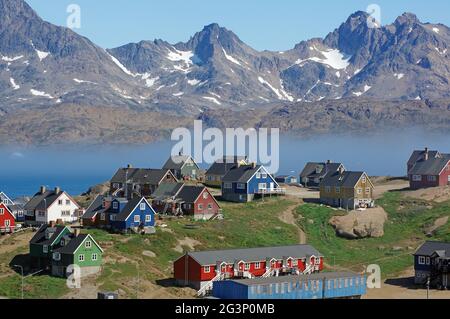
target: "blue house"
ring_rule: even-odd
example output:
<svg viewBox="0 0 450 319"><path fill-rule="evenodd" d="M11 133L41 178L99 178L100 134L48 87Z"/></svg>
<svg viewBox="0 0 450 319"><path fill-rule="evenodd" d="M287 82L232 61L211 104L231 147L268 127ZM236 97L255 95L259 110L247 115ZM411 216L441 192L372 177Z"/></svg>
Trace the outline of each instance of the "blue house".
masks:
<svg viewBox="0 0 450 319"><path fill-rule="evenodd" d="M275 277L234 280L217 281L213 283L213 296L222 299L247 300L264 300L289 299L293 300L312 299L357 299L366 294L366 276L349 272L335 272L333 273L325 273L296 276L297 275Z"/></svg>
<svg viewBox="0 0 450 319"><path fill-rule="evenodd" d="M286 184L297 184L298 182L298 180L296 176L290 175L281 175L276 177L276 181L279 183Z"/></svg>
<svg viewBox="0 0 450 319"><path fill-rule="evenodd" d="M144 197L137 197L128 201L123 199L116 199L112 201L109 216L111 228L116 231L125 232L129 230L145 230L155 226L155 213L152 207Z"/></svg>
<svg viewBox="0 0 450 319"><path fill-rule="evenodd" d="M222 198L227 201L236 202L250 202L257 196L284 194L284 191L279 186L275 179L263 166L254 164L248 165L237 165L229 170L222 180Z"/></svg>

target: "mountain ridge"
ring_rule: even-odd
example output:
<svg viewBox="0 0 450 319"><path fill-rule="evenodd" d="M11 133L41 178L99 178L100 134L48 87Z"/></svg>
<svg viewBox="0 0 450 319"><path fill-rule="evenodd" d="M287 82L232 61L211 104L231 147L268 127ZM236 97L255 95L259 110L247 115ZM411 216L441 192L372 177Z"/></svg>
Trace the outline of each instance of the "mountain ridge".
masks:
<svg viewBox="0 0 450 319"><path fill-rule="evenodd" d="M53 25L41 19L31 7L22 0L0 0L0 122L0 128L6 134L7 121L16 113L33 119L42 110L72 107L90 107L94 112L84 112L92 116L107 107L130 113L143 112L164 114L169 118L205 118L210 123L222 123L231 114L256 118L242 119L242 123L258 125L262 123L270 124L270 115L275 123L286 129L292 127L279 122L281 113L287 109L307 110L312 118L329 111L323 108L324 103L344 104L351 112L359 103L371 99L381 118L390 121L394 106L406 111L415 109L416 101L427 103L442 103L443 119L447 116L446 102L450 97L450 29L442 24L422 23L413 13L405 13L390 24L371 29L367 23L369 16L366 12L358 11L350 15L348 19L324 37L301 41L288 51L259 51L246 44L232 31L215 23L209 24L186 41L173 44L161 39L126 44L117 48L103 49L88 39L67 28ZM87 119L72 117L73 124L78 128L79 122L96 123L91 118ZM423 108L423 118L431 119L436 115ZM379 101L387 101L385 110L379 109ZM347 119L351 122L358 121L347 113ZM419 124L420 115L415 115L413 122ZM107 132L99 133L94 134L113 136ZM302 112L290 112L298 117ZM157 130L152 124L148 130ZM48 140L40 136L35 140ZM53 132L47 132L48 136L54 136ZM403 125L408 125L406 116ZM165 125L171 128L169 120ZM74 140L80 137L74 133Z"/></svg>

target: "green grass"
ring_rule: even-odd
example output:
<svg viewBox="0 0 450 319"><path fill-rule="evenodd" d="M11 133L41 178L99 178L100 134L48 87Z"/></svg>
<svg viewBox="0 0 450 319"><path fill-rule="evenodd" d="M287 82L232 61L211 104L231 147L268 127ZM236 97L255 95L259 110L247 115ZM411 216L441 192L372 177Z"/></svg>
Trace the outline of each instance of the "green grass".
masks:
<svg viewBox="0 0 450 319"><path fill-rule="evenodd" d="M163 231L159 228L156 234L147 236L135 235L113 235L101 230L89 230L98 241L110 241L114 243L113 248L107 249L105 255L109 255L113 259L118 259L122 256L129 260L128 263L109 262L104 265L102 274L97 280L102 289L111 290L121 289L129 292L129 296L133 298L135 291L126 284L131 279L135 279L137 275L137 264L139 264L140 276L151 281L170 278L174 261L184 254L173 249L178 245L178 239L190 238L200 243L195 248L196 250L223 249L293 244L297 243L297 232L294 226L285 224L278 219L279 214L293 203L285 199L271 199L264 202L260 201L244 204L221 203L225 219L207 222L184 219L177 219L165 221L170 231ZM156 254L156 258L150 258L142 255L142 252L147 250ZM196 229L187 229L186 224L198 226ZM188 247L181 247L186 251L192 249Z"/></svg>
<svg viewBox="0 0 450 319"><path fill-rule="evenodd" d="M52 277L46 275L42 276L24 277L24 299L53 299L58 298L68 292L65 279ZM17 299L21 298L21 275L16 274L0 279L0 296L4 296L10 298Z"/></svg>
<svg viewBox="0 0 450 319"><path fill-rule="evenodd" d="M329 223L330 218L335 215L343 214L345 213L322 206L310 204L299 207L297 212L304 217L300 223L307 234L308 242L314 246L326 256L326 260L329 265L343 267L358 271L362 271L368 264L380 264L384 277L393 276L413 265L412 256L414 250L407 250L408 245L415 247L427 239L423 230L434 222L437 218L450 215L450 202L439 204L419 200L404 198L400 192L386 193L378 203L385 209L389 216L389 220L385 225L385 235L381 238L372 238L356 240L349 240L337 237L333 228ZM432 240L448 240L450 236L449 226L448 225L439 230ZM399 251L392 250L396 246L405 248ZM315 222L310 224L311 219Z"/></svg>

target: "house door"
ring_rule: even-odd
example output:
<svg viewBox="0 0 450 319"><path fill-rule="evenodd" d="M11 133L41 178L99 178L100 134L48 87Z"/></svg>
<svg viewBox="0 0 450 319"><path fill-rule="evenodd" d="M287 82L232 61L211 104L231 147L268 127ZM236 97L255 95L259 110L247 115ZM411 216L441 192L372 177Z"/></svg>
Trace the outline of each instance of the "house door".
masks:
<svg viewBox="0 0 450 319"><path fill-rule="evenodd" d="M270 183L270 190L273 191L274 189L274 183Z"/></svg>
<svg viewBox="0 0 450 319"><path fill-rule="evenodd" d="M11 221L9 220L5 220L5 228L9 228L11 224Z"/></svg>

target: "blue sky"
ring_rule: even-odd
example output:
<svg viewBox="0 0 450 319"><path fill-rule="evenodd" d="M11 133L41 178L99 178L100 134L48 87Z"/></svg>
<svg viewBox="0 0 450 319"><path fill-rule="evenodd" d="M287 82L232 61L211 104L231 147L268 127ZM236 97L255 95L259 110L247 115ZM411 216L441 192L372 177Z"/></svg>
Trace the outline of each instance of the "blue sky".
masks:
<svg viewBox="0 0 450 319"><path fill-rule="evenodd" d="M26 1L46 20L58 25L65 25L67 17L66 9L69 4L75 3L81 6L81 28L75 31L88 37L100 46L107 48L115 47L131 42L160 38L173 43L186 40L205 25L215 22L233 31L246 43L258 50L284 50L289 49L302 40L314 37L322 37L340 25L352 13L358 10L365 10L369 4L376 3L381 7L382 24L392 23L396 17L406 11L415 13L423 21L450 25L450 0L374 0L370 1L359 0L219 0L113 0L28 0Z"/></svg>

